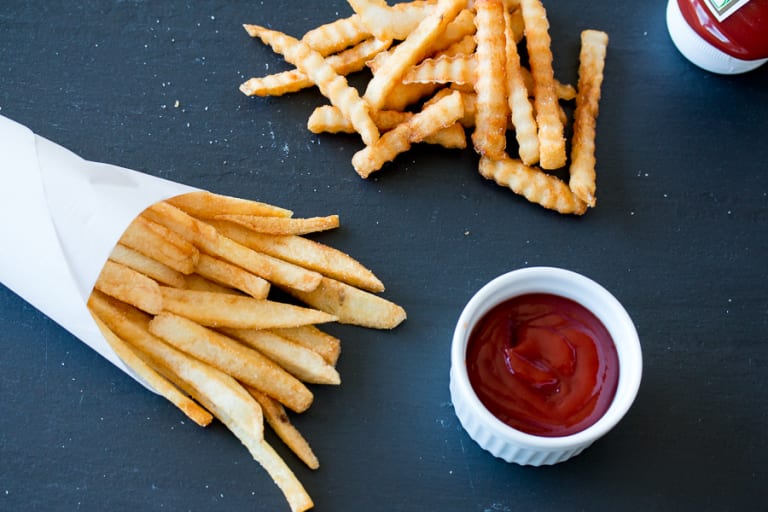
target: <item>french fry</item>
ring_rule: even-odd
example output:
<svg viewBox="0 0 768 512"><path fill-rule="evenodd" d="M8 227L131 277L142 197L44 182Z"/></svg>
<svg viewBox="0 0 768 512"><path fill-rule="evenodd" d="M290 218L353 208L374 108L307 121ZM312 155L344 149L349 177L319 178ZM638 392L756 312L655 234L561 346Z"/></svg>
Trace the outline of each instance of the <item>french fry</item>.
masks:
<svg viewBox="0 0 768 512"><path fill-rule="evenodd" d="M522 15L524 20L526 41L528 50L529 62L534 83L534 106L539 133L539 141L540 151L539 164L542 169L557 169L563 167L566 162L566 154L564 133L564 127L559 115L559 107L555 90L554 74L552 63L551 39L549 35L549 23L546 15L546 11L540 0L521 0Z"/></svg>
<svg viewBox="0 0 768 512"><path fill-rule="evenodd" d="M249 96L278 96L298 91L314 85L311 79L298 69L291 70L262 77L254 77L241 84L240 91ZM361 70L365 67L365 63L390 46L393 41L370 38L338 54L328 56L326 60L337 74L344 75Z"/></svg>
<svg viewBox="0 0 768 512"><path fill-rule="evenodd" d="M289 340L293 341L317 353L330 364L335 366L340 355L341 349L340 339L321 330L313 325L308 325L291 328L280 328L270 329L269 331Z"/></svg>
<svg viewBox="0 0 768 512"><path fill-rule="evenodd" d="M246 385L245 388L261 406L264 418L278 436L291 450L301 460L311 469L319 469L319 461L310 446L306 440L290 421L286 412L282 405L277 401L261 392L251 387Z"/></svg>
<svg viewBox="0 0 768 512"><path fill-rule="evenodd" d="M293 64L310 78L320 90L322 94L328 98L332 104L338 107L345 116L355 127L365 144L373 144L379 137L379 132L370 116L370 105L360 97L355 88L348 85L347 80L342 76L336 73L320 54L301 41L282 33L254 25L246 25L245 28L252 37L259 37L264 43L269 45L276 51L282 54L287 61Z"/></svg>
<svg viewBox="0 0 768 512"><path fill-rule="evenodd" d="M335 317L331 314L280 302L235 295L167 287L160 287L163 310L183 316L208 327L227 327L257 329L284 327L324 323L335 321Z"/></svg>
<svg viewBox="0 0 768 512"><path fill-rule="evenodd" d="M341 18L315 28L305 33L302 39L303 42L323 56L327 56L339 52L364 40L370 37L371 35L362 22L359 15L355 14L345 18Z"/></svg>
<svg viewBox="0 0 768 512"><path fill-rule="evenodd" d="M461 85L467 84L471 85L475 84L477 68L474 54L469 55L465 54L449 56L444 55L438 58L428 58L410 69L403 77L403 83L453 83Z"/></svg>
<svg viewBox="0 0 768 512"><path fill-rule="evenodd" d="M149 330L151 334L162 339L171 345L258 389L279 401L295 412L303 412L312 404L313 396L307 387L275 363L258 352L245 346L226 336L200 325L192 320L170 313L160 313L149 322Z"/></svg>
<svg viewBox="0 0 768 512"><path fill-rule="evenodd" d="M226 214L255 215L281 217L291 217L293 212L283 208L261 202L217 194L205 191L198 191L184 194L167 199L165 202L181 210L190 215L203 219L212 218L217 215Z"/></svg>
<svg viewBox="0 0 768 512"><path fill-rule="evenodd" d="M586 204L572 193L568 185L556 177L545 173L535 168L527 166L519 160L506 157L496 160L481 156L479 167L480 174L486 178L491 179L500 185L508 187L516 193L521 195L532 202L564 214L583 214L586 209Z"/></svg>
<svg viewBox="0 0 768 512"><path fill-rule="evenodd" d="M270 289L270 283L264 279L253 274L241 268L219 259L201 253L196 270L199 275L220 284L242 291L256 299L266 299ZM186 288L186 282L181 286L175 288Z"/></svg>
<svg viewBox="0 0 768 512"><path fill-rule="evenodd" d="M198 274L191 274L185 277L185 284L184 288L190 290L210 292L237 295L243 295L240 291L214 282L205 278Z"/></svg>
<svg viewBox="0 0 768 512"><path fill-rule="evenodd" d="M506 98L505 49L503 43L505 39L504 5L501 0L477 0L475 4L476 10L475 22L477 29L476 37L477 45L476 57L477 65L475 88L477 96L475 119L475 127L472 137L475 150L480 155L495 159L503 157L506 146L506 136L508 109Z"/></svg>
<svg viewBox="0 0 768 512"><path fill-rule="evenodd" d="M130 304L148 313L157 314L163 310L163 300L158 283L150 278L126 266L108 260L104 265L98 277L94 287L105 294Z"/></svg>
<svg viewBox="0 0 768 512"><path fill-rule="evenodd" d="M141 214L163 225L192 242L203 251L209 254L241 267L271 282L289 287L306 290L310 290L317 286L320 278L319 274L247 248L220 234L209 224L194 218L179 209L164 202L158 202L147 209Z"/></svg>
<svg viewBox="0 0 768 512"><path fill-rule="evenodd" d="M403 308L381 297L333 279L324 277L318 287L310 292L302 292L294 290L287 291L310 306L326 312L337 317L338 322L366 327L381 329L392 329L406 319L406 313Z"/></svg>
<svg viewBox="0 0 768 512"><path fill-rule="evenodd" d="M122 361L159 394L172 403L190 419L200 426L204 427L210 424L213 418L210 413L191 399L144 361L134 350L131 346L114 333L93 310L92 315L97 325L107 341Z"/></svg>
<svg viewBox="0 0 768 512"><path fill-rule="evenodd" d="M379 292L384 290L384 285L372 272L352 257L336 249L321 243L298 236L286 235L270 235L258 233L239 225L219 221L214 223L215 227L222 233L245 246L334 278L373 292Z"/></svg>
<svg viewBox="0 0 768 512"><path fill-rule="evenodd" d="M607 33L594 30L584 30L581 35L581 44L578 89L574 118L569 185L574 194L591 207L595 206L596 173L595 168L595 151L596 121L599 111L599 104L608 40Z"/></svg>
<svg viewBox="0 0 768 512"><path fill-rule="evenodd" d="M242 329L219 329L225 334L260 352L278 364L301 381L312 384L338 385L341 381L337 370L317 353L310 349L300 344L278 335L268 330Z"/></svg>
<svg viewBox="0 0 768 512"><path fill-rule="evenodd" d="M518 153L523 163L527 165L533 165L539 161L539 145L537 127L533 112L533 108L528 98L528 93L521 72L520 58L516 46L512 16L506 9L504 13L506 50L506 73L508 97L508 103L511 114L511 122L515 131L515 136L518 143Z"/></svg>
<svg viewBox="0 0 768 512"><path fill-rule="evenodd" d="M434 10L434 4L424 1L414 1L388 6L386 2L371 0L348 0L349 4L360 18L361 22L371 34L380 39L386 39L403 40L416 29L418 25L428 14Z"/></svg>
<svg viewBox="0 0 768 512"><path fill-rule="evenodd" d="M141 217L136 217L121 236L120 243L132 249L160 262L173 269L187 275L193 271L197 261L198 253L194 246L163 226Z"/></svg>
<svg viewBox="0 0 768 512"><path fill-rule="evenodd" d="M284 494L292 511L301 512L313 507L313 502L295 475L285 463L263 439L263 420L262 409L250 393L233 377L169 345L149 332L149 320L138 312L114 301L103 301L93 297L97 301L94 308L107 325L150 358L152 362L167 373L175 375L183 389L215 415L247 448L256 461L262 465Z"/></svg>
<svg viewBox="0 0 768 512"><path fill-rule="evenodd" d="M438 0L434 10L420 22L416 28L399 44L395 48L390 56L376 72L368 84L363 98L375 109L381 109L385 104L387 96L408 68L425 57L430 45L465 6L467 0ZM367 145L373 144L366 141Z"/></svg>
<svg viewBox="0 0 768 512"><path fill-rule="evenodd" d="M185 275L157 261L122 244L118 243L113 249L108 259L126 266L151 278L160 283L171 286L184 287L185 283Z"/></svg>
<svg viewBox="0 0 768 512"><path fill-rule="evenodd" d="M412 143L420 142L437 131L452 124L463 116L463 106L460 93L454 91L452 94L427 107L404 123L385 133L378 142L359 151L352 157L352 163L355 170L361 177L366 178L372 173L380 169L387 162L392 160L399 154L409 149Z"/></svg>
<svg viewBox="0 0 768 512"><path fill-rule="evenodd" d="M284 218L266 217L247 215L218 215L214 219L228 221L242 225L248 228L261 233L277 235L301 235L334 229L339 226L339 219L338 215L332 215L323 217L301 218Z"/></svg>

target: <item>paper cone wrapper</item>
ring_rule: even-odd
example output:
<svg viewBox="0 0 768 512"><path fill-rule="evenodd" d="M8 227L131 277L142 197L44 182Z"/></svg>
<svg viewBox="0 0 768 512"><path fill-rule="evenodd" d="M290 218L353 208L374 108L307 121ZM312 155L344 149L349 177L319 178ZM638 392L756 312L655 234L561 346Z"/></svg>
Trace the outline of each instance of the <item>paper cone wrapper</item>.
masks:
<svg viewBox="0 0 768 512"><path fill-rule="evenodd" d="M0 282L142 384L149 387L123 363L105 340L87 309L87 300L100 271L118 240L133 219L147 207L158 201L197 189L121 167L86 160L66 149L33 133L26 127L0 115L0 185L3 195L0 206Z"/></svg>

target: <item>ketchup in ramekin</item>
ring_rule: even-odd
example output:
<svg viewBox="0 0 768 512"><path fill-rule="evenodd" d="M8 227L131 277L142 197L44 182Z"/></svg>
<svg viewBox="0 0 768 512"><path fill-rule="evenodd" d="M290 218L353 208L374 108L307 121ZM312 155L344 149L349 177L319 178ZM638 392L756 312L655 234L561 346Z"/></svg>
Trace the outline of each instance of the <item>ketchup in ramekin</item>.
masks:
<svg viewBox="0 0 768 512"><path fill-rule="evenodd" d="M503 301L484 314L478 321L470 335L466 351L467 371L471 385L480 401L497 418L511 427L533 435L553 437L570 435L588 428L603 416L613 401L619 377L619 363L616 348L608 330L594 314L575 301L549 293L528 293Z"/></svg>

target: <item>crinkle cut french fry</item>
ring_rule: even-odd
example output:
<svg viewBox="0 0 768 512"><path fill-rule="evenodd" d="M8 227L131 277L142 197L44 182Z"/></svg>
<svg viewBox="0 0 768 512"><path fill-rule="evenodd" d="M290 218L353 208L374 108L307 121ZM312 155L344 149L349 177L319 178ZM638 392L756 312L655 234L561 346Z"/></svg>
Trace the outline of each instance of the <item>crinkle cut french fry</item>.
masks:
<svg viewBox="0 0 768 512"><path fill-rule="evenodd" d="M341 51L370 37L371 33L367 30L361 21L361 17L356 14L345 18L341 18L315 28L306 32L302 38L302 41L322 55L327 56Z"/></svg>
<svg viewBox="0 0 768 512"><path fill-rule="evenodd" d="M474 84L476 77L476 60L474 55L464 55L446 56L444 55L438 58L429 58L424 60L420 63L409 70L403 78L403 83L445 83L468 84Z"/></svg>
<svg viewBox="0 0 768 512"><path fill-rule="evenodd" d="M505 10L504 15L505 26L507 87L508 93L508 103L511 114L511 122L514 127L520 159L527 165L533 165L539 161L539 146L537 128L532 105L528 97L528 93L521 74L520 58L517 49L515 40L511 14Z"/></svg>
<svg viewBox="0 0 768 512"><path fill-rule="evenodd" d="M581 44L578 89L574 118L569 185L574 194L593 208L596 202L595 195L596 184L595 157L596 120L599 112L599 104L608 40L607 33L594 30L584 30L581 35Z"/></svg>
<svg viewBox="0 0 768 512"><path fill-rule="evenodd" d="M124 265L153 279L160 283L171 286L184 287L185 283L185 275L171 268L164 264L126 246L122 244L118 243L113 249L108 259Z"/></svg>
<svg viewBox="0 0 768 512"><path fill-rule="evenodd" d="M104 310L110 312L110 319L116 321L109 326L151 358L154 364L177 376L186 391L211 412L247 447L254 459L262 465L284 494L292 511L301 512L313 507L313 502L299 481L286 464L263 439L263 419L261 406L233 377L207 364L176 349L148 332L148 319L136 315L137 311L118 306L113 302Z"/></svg>
<svg viewBox="0 0 768 512"><path fill-rule="evenodd" d="M586 204L572 193L568 185L556 177L542 172L538 169L524 165L521 161L507 157L497 160L481 157L479 167L480 174L486 178L494 180L497 184L508 187L514 192L523 196L531 202L536 203L546 208L554 210L564 214L583 214L586 209Z"/></svg>
<svg viewBox="0 0 768 512"><path fill-rule="evenodd" d="M241 291L256 299L265 299L268 295L271 286L269 282L239 267L214 257L201 253L196 270L196 273L215 282ZM175 288L186 288L186 280L183 285Z"/></svg>
<svg viewBox="0 0 768 512"><path fill-rule="evenodd" d="M163 310L163 300L158 283L150 278L126 266L108 260L104 265L97 279L94 287L105 294L123 301L149 313L156 314Z"/></svg>
<svg viewBox="0 0 768 512"><path fill-rule="evenodd" d="M267 234L282 235L302 235L339 228L339 219L338 215L333 215L322 217L300 218L282 218L266 217L247 215L220 215L215 217L216 220L224 220L233 222L244 226L255 231Z"/></svg>
<svg viewBox="0 0 768 512"><path fill-rule="evenodd" d="M280 302L230 294L200 291L167 287L160 287L163 310L184 316L204 326L261 329L277 327L290 327L331 322L335 320L334 316L325 312Z"/></svg>
<svg viewBox="0 0 768 512"><path fill-rule="evenodd" d="M477 43L476 57L477 65L475 87L477 98L475 121L475 129L472 136L475 151L490 158L501 158L506 148L506 136L508 112L508 105L506 100L505 45L500 43L504 41L504 7L501 0L477 0L475 4L476 10L475 23L477 27L476 39Z"/></svg>
<svg viewBox="0 0 768 512"><path fill-rule="evenodd" d="M227 214L258 215L262 216L291 217L294 213L289 210L266 203L202 191L196 191L173 197L165 201L188 214L203 219L211 218L216 215Z"/></svg>
<svg viewBox="0 0 768 512"><path fill-rule="evenodd" d="M366 0L348 0L349 4L360 18L361 22L368 32L380 39L386 39L403 40L416 29L418 25L434 8L434 3L418 0L389 6L384 1Z"/></svg>
<svg viewBox="0 0 768 512"><path fill-rule="evenodd" d="M156 371L139 356L129 344L111 330L91 306L91 313L97 325L105 338L121 360L149 385L152 389L172 403L190 419L200 426L204 427L210 424L213 418L210 413L183 393L173 384Z"/></svg>
<svg viewBox="0 0 768 512"><path fill-rule="evenodd" d="M438 0L434 10L424 19L408 37L395 47L391 55L376 72L368 84L363 98L375 109L380 109L384 106L389 93L408 68L425 57L430 45L456 16L466 4L466 0Z"/></svg>
<svg viewBox="0 0 768 512"><path fill-rule="evenodd" d="M241 267L275 284L305 290L310 290L317 286L320 278L320 274L258 252L243 246L226 237L221 235L209 224L194 218L177 208L165 202L159 202L146 209L142 214L190 240L202 251Z"/></svg>
<svg viewBox="0 0 768 512"><path fill-rule="evenodd" d="M310 384L338 385L341 381L339 373L334 366L326 362L319 354L304 346L267 330L245 329L219 329L225 334L260 352L300 380Z"/></svg>
<svg viewBox="0 0 768 512"><path fill-rule="evenodd" d="M348 84L346 79L337 73L333 69L320 54L301 41L280 32L253 25L245 25L246 30L253 36L260 38L264 43L269 45L276 51L282 54L287 61L293 64L310 78L325 96L342 111L346 118L350 120L366 144L374 143L379 137L379 132L370 116L370 105L360 97L356 89Z"/></svg>
<svg viewBox="0 0 768 512"><path fill-rule="evenodd" d="M387 162L392 160L399 154L409 149L412 143L420 142L437 131L456 122L463 114L463 106L460 93L455 90L452 94L427 107L412 117L406 122L385 133L378 142L359 151L352 157L352 163L355 170L361 177L366 178L372 173L380 169Z"/></svg>
<svg viewBox="0 0 768 512"><path fill-rule="evenodd" d="M314 290L310 292L301 292L294 290L287 291L300 300L313 307L331 314L335 315L340 323L349 324L379 329L392 329L406 319L406 312L402 307L381 297L333 279L324 277L320 285Z"/></svg>
<svg viewBox="0 0 768 512"><path fill-rule="evenodd" d="M289 328L270 329L270 331L280 336L295 342L317 353L330 364L335 366L340 355L341 349L341 344L338 338L327 333L312 325Z"/></svg>
<svg viewBox="0 0 768 512"><path fill-rule="evenodd" d="M165 227L140 216L134 219L121 236L120 243L162 263L183 274L188 274L193 271L197 261L198 251L194 246Z"/></svg>
<svg viewBox="0 0 768 512"><path fill-rule="evenodd" d="M225 235L248 247L270 255L290 262L370 291L379 292L384 290L384 285L371 271L349 255L332 247L303 237L288 235L269 235L255 232L245 227L227 222L220 221L214 223L215 227Z"/></svg>
<svg viewBox="0 0 768 512"><path fill-rule="evenodd" d="M285 410L281 404L270 397L251 387L246 385L245 388L257 401L261 407L264 417L277 435L291 450L300 459L311 469L319 469L319 461L307 441L295 427L291 422Z"/></svg>
<svg viewBox="0 0 768 512"><path fill-rule="evenodd" d="M295 412L304 412L311 404L314 397L308 388L278 365L255 350L251 349L224 335L202 326L191 320L171 313L160 313L149 322L149 332L180 350L187 353L252 386L273 397Z"/></svg>
<svg viewBox="0 0 768 512"><path fill-rule="evenodd" d="M544 169L557 169L563 167L566 162L566 154L563 122L560 120L552 63L551 39L549 35L549 24L545 9L540 0L521 0L522 13L525 25L525 37L528 50L529 62L534 83L534 105L539 133L540 154L539 165Z"/></svg>
<svg viewBox="0 0 768 512"><path fill-rule="evenodd" d="M279 96L313 86L314 82L302 72L297 69L291 70L261 77L254 77L241 84L240 91L249 96ZM386 50L391 44L391 40L384 41L372 38L359 43L355 46L340 53L328 56L326 60L339 75L346 75L364 68L366 62L381 52Z"/></svg>

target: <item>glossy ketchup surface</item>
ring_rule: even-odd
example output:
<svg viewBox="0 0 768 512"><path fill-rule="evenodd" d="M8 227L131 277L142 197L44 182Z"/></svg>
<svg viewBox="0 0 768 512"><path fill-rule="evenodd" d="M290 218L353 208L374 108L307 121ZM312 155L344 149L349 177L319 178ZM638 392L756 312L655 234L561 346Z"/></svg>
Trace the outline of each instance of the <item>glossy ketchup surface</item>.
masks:
<svg viewBox="0 0 768 512"><path fill-rule="evenodd" d="M467 368L470 382L479 399L492 414L512 427L530 434L552 437L570 435L585 429L597 421L609 407L614 396L618 380L619 368L617 353L609 332L595 315L576 302L556 295L535 293L522 295L503 302L486 313L472 330L466 352Z"/></svg>

